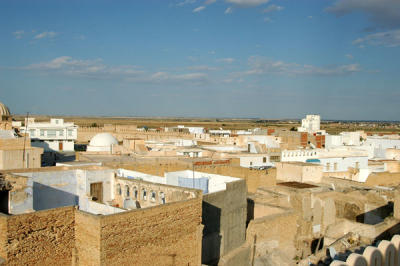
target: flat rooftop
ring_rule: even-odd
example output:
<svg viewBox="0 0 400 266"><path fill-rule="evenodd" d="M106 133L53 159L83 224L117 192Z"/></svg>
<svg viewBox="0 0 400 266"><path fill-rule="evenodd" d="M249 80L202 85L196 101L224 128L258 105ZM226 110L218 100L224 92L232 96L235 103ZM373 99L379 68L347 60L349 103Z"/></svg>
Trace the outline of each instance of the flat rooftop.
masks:
<svg viewBox="0 0 400 266"><path fill-rule="evenodd" d="M317 188L318 186L313 185L305 183L295 182L282 182L284 183L279 183L276 185L284 186L292 188L302 189L311 188Z"/></svg>

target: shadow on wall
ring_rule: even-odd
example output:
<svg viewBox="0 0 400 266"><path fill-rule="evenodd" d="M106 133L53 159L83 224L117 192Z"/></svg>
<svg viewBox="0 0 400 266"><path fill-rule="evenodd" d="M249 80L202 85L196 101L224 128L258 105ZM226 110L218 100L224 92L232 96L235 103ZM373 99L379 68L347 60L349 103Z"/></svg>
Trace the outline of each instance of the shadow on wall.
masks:
<svg viewBox="0 0 400 266"><path fill-rule="evenodd" d="M254 208L255 204L253 199L247 198L247 211L246 228L247 228L250 221L254 219Z"/></svg>
<svg viewBox="0 0 400 266"><path fill-rule="evenodd" d="M77 195L67 192L45 185L33 181L33 209L36 211L67 206L72 206L79 205L79 198Z"/></svg>
<svg viewBox="0 0 400 266"><path fill-rule="evenodd" d="M202 219L204 226L203 230L202 247L202 263L209 265L217 265L219 261L220 257L221 239L220 231L221 215L221 209L215 206L203 201L202 206Z"/></svg>
<svg viewBox="0 0 400 266"><path fill-rule="evenodd" d="M356 220L357 222L371 225L375 225L380 223L384 221L385 218L393 214L393 209L394 205L393 202L389 202L388 204L372 210L365 213L360 214L356 216Z"/></svg>
<svg viewBox="0 0 400 266"><path fill-rule="evenodd" d="M389 240L394 236L392 235L400 234L400 223L397 223L377 236L373 242L374 245L377 245L379 241L384 240Z"/></svg>

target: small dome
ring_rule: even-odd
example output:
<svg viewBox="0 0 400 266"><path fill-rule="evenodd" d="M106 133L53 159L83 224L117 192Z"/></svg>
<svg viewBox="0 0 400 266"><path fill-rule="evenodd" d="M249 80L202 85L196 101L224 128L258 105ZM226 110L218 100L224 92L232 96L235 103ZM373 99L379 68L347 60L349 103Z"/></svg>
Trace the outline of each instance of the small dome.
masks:
<svg viewBox="0 0 400 266"><path fill-rule="evenodd" d="M2 103L0 101L0 116L10 116L10 112L8 107Z"/></svg>
<svg viewBox="0 0 400 266"><path fill-rule="evenodd" d="M99 133L92 138L89 144L89 146L96 147L110 147L114 144L118 144L118 142L116 138L114 137L109 133Z"/></svg>

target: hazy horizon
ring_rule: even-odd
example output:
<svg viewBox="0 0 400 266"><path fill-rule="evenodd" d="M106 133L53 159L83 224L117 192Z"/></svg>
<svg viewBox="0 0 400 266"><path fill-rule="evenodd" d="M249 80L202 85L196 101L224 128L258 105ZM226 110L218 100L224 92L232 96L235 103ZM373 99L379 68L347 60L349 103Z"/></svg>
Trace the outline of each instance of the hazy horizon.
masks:
<svg viewBox="0 0 400 266"><path fill-rule="evenodd" d="M311 0L306 2L289 0L201 0L112 2L103 0L71 1L16 1L6 0L0 2L0 31L2 38L0 45L0 101L9 107L12 113L31 113L57 115L103 116L180 117L234 117L238 118L299 119L310 113L320 114L323 120L369 120L398 121L400 116L400 79L398 63L400 59L400 0L331 0L327 1Z"/></svg>

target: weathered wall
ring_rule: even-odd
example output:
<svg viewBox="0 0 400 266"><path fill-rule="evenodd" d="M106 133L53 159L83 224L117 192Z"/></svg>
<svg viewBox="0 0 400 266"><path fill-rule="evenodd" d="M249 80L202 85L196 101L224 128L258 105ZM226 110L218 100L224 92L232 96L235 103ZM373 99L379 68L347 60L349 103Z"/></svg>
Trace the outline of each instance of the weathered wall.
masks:
<svg viewBox="0 0 400 266"><path fill-rule="evenodd" d="M75 216L75 245L76 265L89 265L87 266L96 265L100 265L100 259L101 255L100 242L101 232L100 221L101 217L84 212L80 211L76 211Z"/></svg>
<svg viewBox="0 0 400 266"><path fill-rule="evenodd" d="M11 169L30 168L37 168L41 167L41 154L43 153L43 149L39 148L29 147L25 149L25 160L23 160L23 155L24 151L22 148L16 149L8 149L0 150L0 169L5 170Z"/></svg>
<svg viewBox="0 0 400 266"><path fill-rule="evenodd" d="M176 203L168 204L161 206L111 215L101 217L101 265L200 265L201 251L201 197L198 198Z"/></svg>
<svg viewBox="0 0 400 266"><path fill-rule="evenodd" d="M54 209L27 214L10 216L6 216L7 224L7 235L6 254L0 254L7 260L7 264L12 265L70 265L72 262L74 242L74 229L75 221L74 219L75 207L66 207L62 208Z"/></svg>
<svg viewBox="0 0 400 266"><path fill-rule="evenodd" d="M6 248L8 240L7 235L7 216L1 213L0 214L0 257L5 258L7 257L7 250Z"/></svg>
<svg viewBox="0 0 400 266"><path fill-rule="evenodd" d="M288 251L287 256L294 257L295 253L295 239L297 232L297 222L298 216L293 212L289 212L267 216L258 219L252 220L249 224L247 231L247 239L248 243L253 244L252 249L255 253L252 252L252 257L261 257L267 254L267 251L272 251L272 249L279 249L282 251Z"/></svg>
<svg viewBox="0 0 400 266"><path fill-rule="evenodd" d="M246 196L246 184L244 180L239 180L239 181L228 183L226 185L226 190L214 193L207 194L203 196L203 225L204 223L203 239L202 262L207 264L213 262L218 261L219 257L227 254L233 250L239 247L245 242L247 205Z"/></svg>
<svg viewBox="0 0 400 266"><path fill-rule="evenodd" d="M312 182L316 183L320 183L323 175L322 171L323 167L319 165L305 163L297 162L277 162L276 165L277 173L276 178L279 180L285 181L308 182Z"/></svg>

